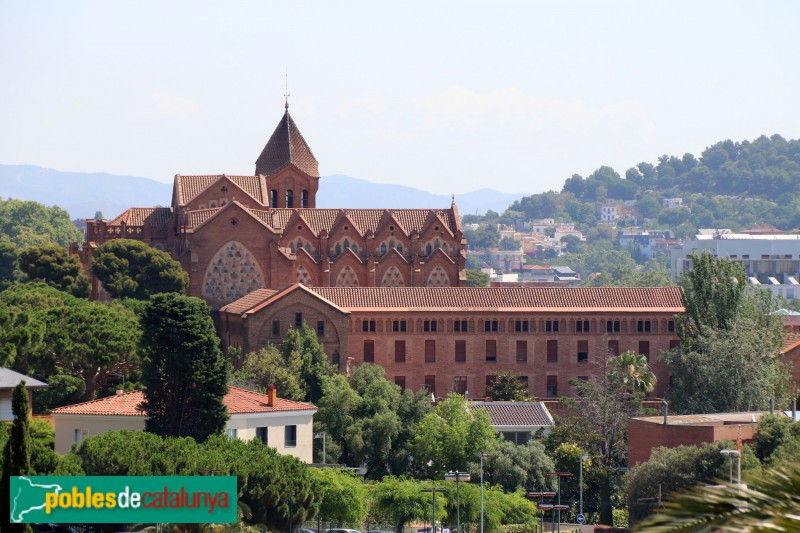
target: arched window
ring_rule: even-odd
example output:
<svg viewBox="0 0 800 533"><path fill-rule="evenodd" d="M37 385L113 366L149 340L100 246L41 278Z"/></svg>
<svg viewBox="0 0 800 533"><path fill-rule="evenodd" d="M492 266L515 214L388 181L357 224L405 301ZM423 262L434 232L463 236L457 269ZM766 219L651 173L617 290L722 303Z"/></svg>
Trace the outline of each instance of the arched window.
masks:
<svg viewBox="0 0 800 533"><path fill-rule="evenodd" d="M432 247L430 243L429 242L426 246L426 255L430 255L432 252Z"/></svg>
<svg viewBox="0 0 800 533"><path fill-rule="evenodd" d="M308 191L306 190L302 190L301 193L301 208L307 208L309 207L308 202Z"/></svg>
<svg viewBox="0 0 800 533"><path fill-rule="evenodd" d="M340 243L336 243L335 248L335 255L338 256L341 252L341 247Z"/></svg>
<svg viewBox="0 0 800 533"><path fill-rule="evenodd" d="M298 238L297 243L297 247L298 251L303 248L303 244L302 239Z"/></svg>
<svg viewBox="0 0 800 533"><path fill-rule="evenodd" d="M447 254L449 250L448 244L447 243L443 243L442 246L442 250Z"/></svg>
<svg viewBox="0 0 800 533"><path fill-rule="evenodd" d="M438 238L434 240L434 249L439 249L440 247L440 242Z"/></svg>
<svg viewBox="0 0 800 533"><path fill-rule="evenodd" d="M285 196L286 208L293 208L293 192L291 189L287 190Z"/></svg>
<svg viewBox="0 0 800 533"><path fill-rule="evenodd" d="M394 239L390 239L389 244L389 248L394 249L395 247L395 243Z"/></svg>
<svg viewBox="0 0 800 533"><path fill-rule="evenodd" d="M305 245L305 248L308 253L311 254L312 250L311 244L307 242Z"/></svg>
<svg viewBox="0 0 800 533"><path fill-rule="evenodd" d="M295 250L294 243L290 243L289 246L290 251L293 253L295 252Z"/></svg>
<svg viewBox="0 0 800 533"><path fill-rule="evenodd" d="M209 207L211 208L215 208L217 206L216 201L213 200L209 202Z"/></svg>
<svg viewBox="0 0 800 533"><path fill-rule="evenodd" d="M358 254L358 245L355 243L353 243L351 247L351 248L354 253Z"/></svg>
<svg viewBox="0 0 800 533"><path fill-rule="evenodd" d="M398 252L402 254L403 252L403 247L402 243L398 243L396 248Z"/></svg>
<svg viewBox="0 0 800 533"><path fill-rule="evenodd" d="M380 247L380 253L381 255L385 255L387 252L387 247L385 243L382 243Z"/></svg>
<svg viewBox="0 0 800 533"><path fill-rule="evenodd" d="M349 248L350 246L349 239L345 238L343 245L345 249Z"/></svg>
<svg viewBox="0 0 800 533"><path fill-rule="evenodd" d="M274 208L278 208L278 192L275 188L270 191L270 207Z"/></svg>
<svg viewBox="0 0 800 533"><path fill-rule="evenodd" d="M404 282L404 278L399 270L396 266L391 266L384 275L382 279L381 286L386 287L401 287L405 286Z"/></svg>

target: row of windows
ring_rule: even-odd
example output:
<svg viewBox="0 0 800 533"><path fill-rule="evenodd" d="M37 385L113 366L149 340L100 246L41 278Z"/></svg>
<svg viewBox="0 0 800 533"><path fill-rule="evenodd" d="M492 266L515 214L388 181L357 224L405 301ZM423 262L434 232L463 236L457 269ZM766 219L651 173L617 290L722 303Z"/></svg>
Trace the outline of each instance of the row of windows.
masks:
<svg viewBox="0 0 800 533"><path fill-rule="evenodd" d="M477 322L482 327L481 331L491 333L502 332L506 321L492 320L482 320ZM535 321L523 320L513 320L513 331L517 333L526 333L534 331ZM469 333L472 321L457 319L452 321L452 333ZM657 321L645 320L636 320L636 333L648 333L655 332L653 324ZM438 320L423 320L422 325L422 332L445 332L446 328L438 326ZM544 333L559 333L561 328L560 324L564 321L554 320L545 320L544 325ZM592 333L590 320L575 320L575 333ZM606 320L606 333L621 333L621 320ZM362 320L361 332L376 332L376 320ZM392 325L392 332L407 332L406 320L393 320ZM672 319L667 324L667 332L675 332L675 323Z"/></svg>
<svg viewBox="0 0 800 533"><path fill-rule="evenodd" d="M452 392L464 395L468 393L468 376L453 376ZM554 375L546 375L546 397L553 398L558 396L558 376ZM423 387L427 391L434 396L436 396L436 375L425 375ZM402 388L406 389L406 376L398 375L394 377L394 383ZM485 384L488 388L496 379L496 375L487 375L485 378ZM523 375L519 377L527 389L529 380L527 376ZM577 380L588 381L588 376L577 376Z"/></svg>
<svg viewBox="0 0 800 533"><path fill-rule="evenodd" d="M546 363L559 363L559 340L548 340L546 344ZM454 363L465 363L467 359L467 346L465 340L456 340L453 347ZM589 343L585 339L576 342L575 356L578 363L587 363L589 359ZM497 362L497 340L485 340L483 354L486 362ZM424 347L424 360L427 364L436 362L437 350L436 340L425 340ZM517 340L515 346L515 354L516 362L528 362L528 342L524 340ZM368 363L375 363L375 347L374 340L364 340L363 345L363 362ZM406 340L395 340L394 345L394 361L399 363L406 362ZM607 355L615 356L620 354L619 340L609 340L607 344ZM643 355L649 360L650 356L650 341L639 341L637 353ZM670 349L677 347L679 342L673 339L670 343Z"/></svg>
<svg viewBox="0 0 800 533"><path fill-rule="evenodd" d="M284 200L284 208L294 208L294 196L292 188L285 191ZM279 198L277 189L272 189L270 192L270 207L275 208L279 208ZM301 191L300 202L300 208L309 208L309 192L305 189Z"/></svg>
<svg viewBox="0 0 800 533"><path fill-rule="evenodd" d="M296 447L297 443L297 425L286 425L284 428L284 447ZM268 446L268 427L256 427L256 439ZM235 428L226 429L226 435L232 439L238 437L238 430Z"/></svg>

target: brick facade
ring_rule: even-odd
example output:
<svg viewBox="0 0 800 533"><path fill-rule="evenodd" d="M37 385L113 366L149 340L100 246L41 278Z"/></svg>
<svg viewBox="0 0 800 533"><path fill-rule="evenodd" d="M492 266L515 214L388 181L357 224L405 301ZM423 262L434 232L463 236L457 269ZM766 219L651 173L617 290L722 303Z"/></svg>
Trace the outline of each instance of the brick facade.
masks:
<svg viewBox="0 0 800 533"><path fill-rule="evenodd" d="M571 395L570 379L593 375L599 361L611 354L631 350L648 355L659 381L654 394L662 394L668 382L668 369L656 356L677 342L673 321L675 313L681 312L679 290L674 287L638 289L638 301L631 301L628 307L609 307L614 296L633 289L547 288L525 289L484 288L462 289L309 289L296 285L284 291L257 293L219 309L220 328L225 345L241 346L246 353L282 340L287 328L304 321L314 330L323 322L320 338L330 358L344 370L349 366L372 362L385 368L388 379L413 390L428 388L438 397L467 390L472 398L484 397L487 381L502 371L510 371L527 378L529 394L542 399ZM496 300L522 293L523 299L498 307ZM582 309L568 301L571 294L587 302ZM523 301L540 293L552 302ZM605 300L607 307L595 305Z"/></svg>

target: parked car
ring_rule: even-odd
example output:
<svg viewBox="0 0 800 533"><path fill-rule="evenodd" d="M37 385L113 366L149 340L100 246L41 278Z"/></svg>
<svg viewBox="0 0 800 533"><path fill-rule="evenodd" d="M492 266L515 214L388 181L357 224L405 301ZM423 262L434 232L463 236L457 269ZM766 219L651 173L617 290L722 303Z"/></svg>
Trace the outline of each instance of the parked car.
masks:
<svg viewBox="0 0 800 533"><path fill-rule="evenodd" d="M339 528L335 528L333 529L329 529L328 528L327 533L362 533L361 531L353 529Z"/></svg>

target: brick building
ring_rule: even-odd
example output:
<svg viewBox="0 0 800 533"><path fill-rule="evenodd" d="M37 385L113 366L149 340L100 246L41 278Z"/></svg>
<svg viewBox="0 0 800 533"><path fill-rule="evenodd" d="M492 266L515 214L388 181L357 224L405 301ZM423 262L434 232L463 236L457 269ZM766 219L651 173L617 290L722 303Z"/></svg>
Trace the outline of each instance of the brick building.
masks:
<svg viewBox="0 0 800 533"><path fill-rule="evenodd" d="M677 345L673 315L683 312L679 287L631 288L587 288L539 287L492 288L443 287L437 288L309 287L297 284L281 291L260 289L220 309L218 317L223 346L239 346L247 353L282 340L288 329L305 323L315 330L332 360L345 372L352 365L375 362L385 369L389 380L414 390L426 387L439 398L454 391L482 398L487 384L501 371L512 371L527 380L529 395L547 399L572 394L568 379L590 376L602 358L629 350L646 355L659 380L654 394L662 394L668 382L668 368L656 358L660 351Z"/></svg>
<svg viewBox="0 0 800 533"><path fill-rule="evenodd" d="M171 254L190 275L189 295L202 297L215 309L260 288L282 289L297 282L309 286L336 287L461 286L465 284L465 241L455 203L444 209L315 209L319 178L318 162L289 114L287 110L257 160L254 176L212 175L175 176L171 207L130 208L112 221L87 219L86 242L79 253L87 271L95 247L113 238L137 239ZM101 286L94 280L93 297L100 297Z"/></svg>

